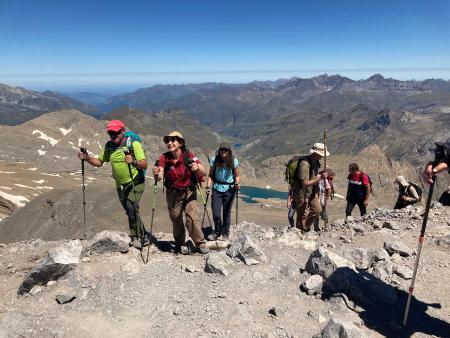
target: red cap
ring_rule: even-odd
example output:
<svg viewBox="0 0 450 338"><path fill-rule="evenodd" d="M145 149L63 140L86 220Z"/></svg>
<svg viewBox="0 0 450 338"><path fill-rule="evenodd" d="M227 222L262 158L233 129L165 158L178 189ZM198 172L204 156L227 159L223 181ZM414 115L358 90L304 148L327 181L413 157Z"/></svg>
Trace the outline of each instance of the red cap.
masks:
<svg viewBox="0 0 450 338"><path fill-rule="evenodd" d="M107 131L112 131L116 132L120 131L120 130L125 128L125 124L122 121L118 120L113 120L109 122L107 126Z"/></svg>

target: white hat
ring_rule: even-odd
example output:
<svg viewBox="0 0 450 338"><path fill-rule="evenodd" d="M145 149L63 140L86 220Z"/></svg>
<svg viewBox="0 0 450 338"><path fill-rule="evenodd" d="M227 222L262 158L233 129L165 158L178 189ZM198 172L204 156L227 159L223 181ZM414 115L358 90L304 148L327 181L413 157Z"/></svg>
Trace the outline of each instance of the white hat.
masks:
<svg viewBox="0 0 450 338"><path fill-rule="evenodd" d="M310 154L315 153L316 153L323 157L324 155L325 157L325 147L323 143L315 143L311 149L310 150ZM326 154L328 156L330 156L330 154L327 149Z"/></svg>
<svg viewBox="0 0 450 338"><path fill-rule="evenodd" d="M407 181L404 177L405 176L397 176L397 177L394 183L397 183L404 187L409 185Z"/></svg>

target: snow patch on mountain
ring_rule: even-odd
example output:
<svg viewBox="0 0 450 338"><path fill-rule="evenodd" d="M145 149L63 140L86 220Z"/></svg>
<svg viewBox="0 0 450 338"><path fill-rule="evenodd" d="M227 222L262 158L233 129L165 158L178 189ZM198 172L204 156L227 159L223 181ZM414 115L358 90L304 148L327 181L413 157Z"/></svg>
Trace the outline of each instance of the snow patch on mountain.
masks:
<svg viewBox="0 0 450 338"><path fill-rule="evenodd" d="M16 195L12 195L4 192L0 190L0 196L10 201L15 204L19 207L21 207L25 206L26 202L30 202L30 200L23 196Z"/></svg>
<svg viewBox="0 0 450 338"><path fill-rule="evenodd" d="M40 134L38 138L47 141L53 146L54 146L60 141L58 140L57 140L36 129L34 131L33 129L32 135L38 134L38 133Z"/></svg>
<svg viewBox="0 0 450 338"><path fill-rule="evenodd" d="M72 128L66 129L63 128L59 128L59 129L64 136L71 132L72 130Z"/></svg>

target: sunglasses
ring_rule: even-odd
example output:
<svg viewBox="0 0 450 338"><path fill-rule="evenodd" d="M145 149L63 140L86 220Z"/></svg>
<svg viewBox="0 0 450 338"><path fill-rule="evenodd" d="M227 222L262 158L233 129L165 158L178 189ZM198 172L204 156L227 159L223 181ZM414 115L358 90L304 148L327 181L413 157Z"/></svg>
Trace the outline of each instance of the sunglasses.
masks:
<svg viewBox="0 0 450 338"><path fill-rule="evenodd" d="M110 137L110 138L114 139L115 138L122 133L123 129L120 130L116 132L114 131L109 131L107 132Z"/></svg>
<svg viewBox="0 0 450 338"><path fill-rule="evenodd" d="M177 139L179 138L175 137L164 136L163 141L166 145L167 144L170 142L174 143L174 142L179 140Z"/></svg>
<svg viewBox="0 0 450 338"><path fill-rule="evenodd" d="M231 150L227 148L219 148L219 152L227 152Z"/></svg>

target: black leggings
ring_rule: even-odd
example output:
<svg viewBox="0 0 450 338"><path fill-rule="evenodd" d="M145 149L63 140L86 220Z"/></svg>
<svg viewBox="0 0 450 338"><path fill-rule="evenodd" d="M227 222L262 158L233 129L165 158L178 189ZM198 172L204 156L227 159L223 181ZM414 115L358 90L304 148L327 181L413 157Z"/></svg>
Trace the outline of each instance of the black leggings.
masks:
<svg viewBox="0 0 450 338"><path fill-rule="evenodd" d="M218 235L229 235L230 229L231 211L235 194L235 189L231 187L228 191L224 192L220 192L213 189L212 196L212 201L211 205L213 214L213 218L215 226L214 232Z"/></svg>
<svg viewBox="0 0 450 338"><path fill-rule="evenodd" d="M347 200L346 212L346 216L350 216L356 204L359 207L361 216L365 215L367 213L366 211L366 207L364 204L364 199L360 199L362 200L357 200L355 201L351 200Z"/></svg>

